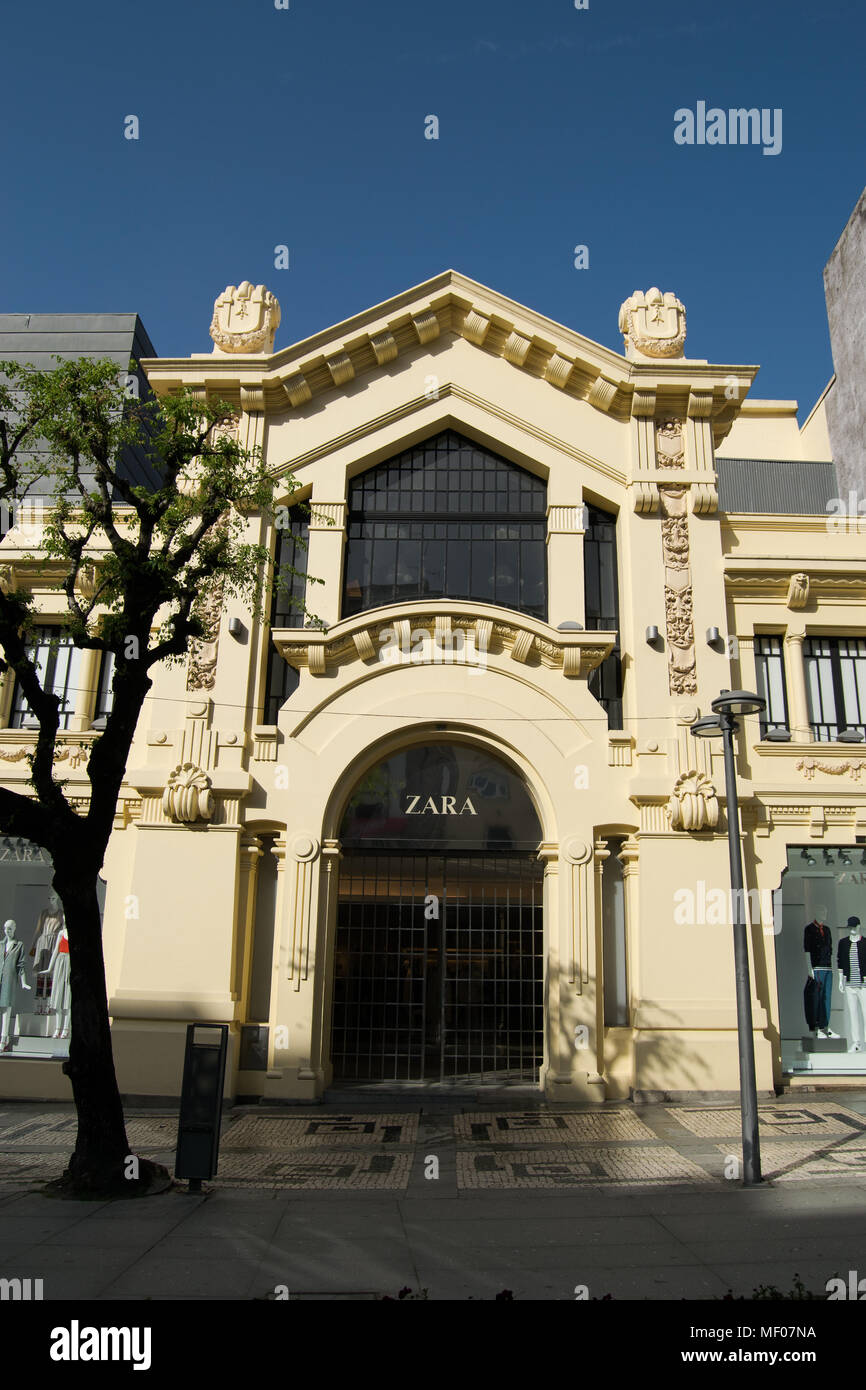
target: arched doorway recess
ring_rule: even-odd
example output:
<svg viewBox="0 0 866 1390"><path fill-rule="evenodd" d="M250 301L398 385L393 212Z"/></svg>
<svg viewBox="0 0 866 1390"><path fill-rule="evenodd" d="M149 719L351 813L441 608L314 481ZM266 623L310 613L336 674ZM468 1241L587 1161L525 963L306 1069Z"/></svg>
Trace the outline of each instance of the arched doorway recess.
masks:
<svg viewBox="0 0 866 1390"><path fill-rule="evenodd" d="M348 801L340 832L342 855L334 959L331 1055L335 1080L467 1084L537 1081L543 1058L543 863L537 858L543 831L521 776L486 749L464 743L415 744L387 757L363 776Z"/></svg>

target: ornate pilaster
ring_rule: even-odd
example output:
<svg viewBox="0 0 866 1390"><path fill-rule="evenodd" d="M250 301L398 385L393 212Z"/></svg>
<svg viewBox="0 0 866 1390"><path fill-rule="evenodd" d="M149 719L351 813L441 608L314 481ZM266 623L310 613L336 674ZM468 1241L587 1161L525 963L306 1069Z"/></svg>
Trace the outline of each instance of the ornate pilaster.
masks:
<svg viewBox="0 0 866 1390"><path fill-rule="evenodd" d="M547 511L547 532L549 599L549 622L555 628L560 622L573 621L585 622L584 571L583 557L584 511L582 498L569 504L550 504Z"/></svg>
<svg viewBox="0 0 866 1390"><path fill-rule="evenodd" d="M212 690L215 684L224 589L223 582L217 581L212 584L207 591L194 605L193 614L201 621L203 630L201 637L190 641L186 687L189 692Z"/></svg>
<svg viewBox="0 0 866 1390"><path fill-rule="evenodd" d="M233 970L232 989L237 998L238 1016L242 1022L247 1018L256 910L256 896L259 863L264 853L261 838L249 832L242 832L239 845L239 870L240 874L238 906L235 922L235 939L233 945Z"/></svg>
<svg viewBox="0 0 866 1390"><path fill-rule="evenodd" d="M565 958L561 963L564 974L576 994L581 994L590 977L589 929L591 905L590 897L591 885L589 864L592 857L592 848L580 839L570 838L563 844L562 857L566 870L564 874L566 893L567 917L570 927L565 945Z"/></svg>
<svg viewBox="0 0 866 1390"><path fill-rule="evenodd" d="M285 956L282 925L285 894L286 837L282 833L275 837L271 851L276 863L275 920L274 926L269 1009L268 1076L277 1079L281 1077L284 1060L276 1048L276 1032L280 1015L281 1002L280 993L281 972L280 965Z"/></svg>
<svg viewBox="0 0 866 1390"><path fill-rule="evenodd" d="M307 582L306 605L329 626L340 620L340 581L342 573L346 528L347 505L345 501L322 501L314 496L312 500L307 550L301 562L308 575L324 579L324 585Z"/></svg>
<svg viewBox="0 0 866 1390"><path fill-rule="evenodd" d="M635 836L629 836L621 846L618 857L622 866L623 878L623 890L626 937L626 975L629 1003L629 1023L634 1019L639 1000L639 945L640 941L639 918L639 872L640 850L639 842Z"/></svg>
<svg viewBox="0 0 866 1390"><path fill-rule="evenodd" d="M689 541L686 487L660 486L658 490L661 515L661 532L664 572L665 615L668 655L669 692L674 695L695 694L697 689L695 669L695 656L691 577L689 565Z"/></svg>
<svg viewBox="0 0 866 1390"><path fill-rule="evenodd" d="M299 990L302 982L308 978L309 970L311 924L314 879L316 875L315 862L319 855L320 847L319 841L310 835L299 834L293 840L290 847L292 872L289 888L288 939L287 946L287 978L293 981L295 991Z"/></svg>

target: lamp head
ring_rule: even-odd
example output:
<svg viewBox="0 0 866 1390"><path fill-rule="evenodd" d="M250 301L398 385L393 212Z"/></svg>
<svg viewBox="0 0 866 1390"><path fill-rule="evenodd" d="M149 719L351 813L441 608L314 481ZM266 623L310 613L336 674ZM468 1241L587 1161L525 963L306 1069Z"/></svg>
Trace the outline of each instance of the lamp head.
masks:
<svg viewBox="0 0 866 1390"><path fill-rule="evenodd" d="M697 738L723 737L723 730L718 715L706 715L695 721L690 727L691 734Z"/></svg>
<svg viewBox="0 0 866 1390"><path fill-rule="evenodd" d="M711 703L711 707L717 714L738 715L747 715L763 712L767 706L764 698L752 692L740 690L727 690L721 692Z"/></svg>

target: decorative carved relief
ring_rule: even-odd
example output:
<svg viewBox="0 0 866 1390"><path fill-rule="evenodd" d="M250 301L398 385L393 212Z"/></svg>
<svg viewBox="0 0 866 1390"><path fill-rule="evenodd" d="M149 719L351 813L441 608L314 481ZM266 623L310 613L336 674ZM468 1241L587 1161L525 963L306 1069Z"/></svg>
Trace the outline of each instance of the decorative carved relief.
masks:
<svg viewBox="0 0 866 1390"><path fill-rule="evenodd" d="M68 761L71 768L76 769L89 757L90 748L75 746L63 745L56 748L54 754L54 762ZM11 762L20 762L34 755L36 746L35 744L8 750L0 749L0 759Z"/></svg>
<svg viewBox="0 0 866 1390"><path fill-rule="evenodd" d="M685 456L685 450L682 421L675 418L669 418L659 423L656 427L656 455L658 468L684 468Z"/></svg>
<svg viewBox="0 0 866 1390"><path fill-rule="evenodd" d="M604 640L599 632L560 634L551 630L544 637L520 623L517 614L513 623L496 622L453 611L449 612L421 612L401 620L353 619L337 625L326 633L310 632L303 637L294 629L275 629L272 634L280 654L296 669L306 668L314 675L324 675L328 669L356 660L377 661L386 641L390 649L410 653L421 631L431 636L431 661L438 660L433 648L446 630L474 635L474 644L466 646L467 660L471 663L473 653L504 653L517 662L562 669L564 676L585 678L610 652L613 642Z"/></svg>
<svg viewBox="0 0 866 1390"><path fill-rule="evenodd" d="M294 407L300 406L310 400L312 396L312 391L303 373L297 372L282 382L283 388L289 400L290 404Z"/></svg>
<svg viewBox="0 0 866 1390"><path fill-rule="evenodd" d="M678 777L666 809L673 830L697 831L718 826L719 806L715 787L708 775L691 770Z"/></svg>
<svg viewBox="0 0 866 1390"><path fill-rule="evenodd" d="M398 347L396 340L389 329L369 338L370 345L374 353L378 365L383 365L397 357Z"/></svg>
<svg viewBox="0 0 866 1390"><path fill-rule="evenodd" d="M653 287L646 292L636 291L622 304L619 314L619 328L624 337L626 356L632 360L643 358L656 359L682 356L686 332L686 318L684 306L672 292L661 293L658 288Z"/></svg>
<svg viewBox="0 0 866 1390"><path fill-rule="evenodd" d="M664 562L667 567L680 570L689 568L689 542L687 516L683 515L663 516L661 525Z"/></svg>
<svg viewBox="0 0 866 1390"><path fill-rule="evenodd" d="M280 306L275 296L262 285L254 287L246 280L238 286L229 285L215 301L210 333L215 345L215 351L227 354L248 353L272 353L274 336L281 319Z"/></svg>
<svg viewBox="0 0 866 1390"><path fill-rule="evenodd" d="M475 344L480 346L484 340L490 325L489 318L472 309L466 315L462 328L463 336Z"/></svg>
<svg viewBox="0 0 866 1390"><path fill-rule="evenodd" d="M689 542L686 491L684 487L661 486L659 490L659 500L665 585L664 591L666 632L669 654L669 690L671 694L687 695L696 693L694 633L689 562Z"/></svg>
<svg viewBox="0 0 866 1390"><path fill-rule="evenodd" d="M544 379L560 389L563 389L573 368L573 362L560 354L556 353L551 356L544 370Z"/></svg>
<svg viewBox="0 0 866 1390"><path fill-rule="evenodd" d="M188 691L194 691L214 688L218 652L218 643L224 588L223 583L216 583L195 603L193 611L203 624L203 637L191 639L186 687Z"/></svg>
<svg viewBox="0 0 866 1390"><path fill-rule="evenodd" d="M809 576L805 573L800 572L792 575L788 587L786 602L789 609L795 610L804 608L808 601L810 586Z"/></svg>
<svg viewBox="0 0 866 1390"><path fill-rule="evenodd" d="M354 378L354 366L348 354L344 351L327 360L327 365L333 381L336 386L342 385Z"/></svg>
<svg viewBox="0 0 866 1390"><path fill-rule="evenodd" d="M413 324L420 343L423 345L434 340L439 336L440 328L437 313L428 311L413 317Z"/></svg>
<svg viewBox="0 0 866 1390"><path fill-rule="evenodd" d="M515 330L510 333L503 350L504 357L514 365L522 366L531 346L531 341Z"/></svg>
<svg viewBox="0 0 866 1390"><path fill-rule="evenodd" d="M616 396L618 388L616 383L600 373L590 390L587 398L592 405L605 412L609 410Z"/></svg>
<svg viewBox="0 0 866 1390"><path fill-rule="evenodd" d="M813 780L816 770L831 775L841 775L849 772L853 780L859 780L861 772L866 768L866 760L861 759L832 761L808 757L797 760L796 768L801 771L808 780Z"/></svg>
<svg viewBox="0 0 866 1390"><path fill-rule="evenodd" d="M163 812L171 821L190 824L199 820L210 821L214 813L215 804L210 780L206 773L194 763L186 763L175 768L169 775L162 800Z"/></svg>

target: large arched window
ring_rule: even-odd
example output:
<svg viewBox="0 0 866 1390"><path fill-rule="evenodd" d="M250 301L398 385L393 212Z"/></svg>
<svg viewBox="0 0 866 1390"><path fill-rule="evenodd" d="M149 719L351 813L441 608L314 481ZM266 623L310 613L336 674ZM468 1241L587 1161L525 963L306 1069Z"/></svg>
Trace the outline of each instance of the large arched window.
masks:
<svg viewBox="0 0 866 1390"><path fill-rule="evenodd" d="M540 479L450 429L357 477L350 486L347 548L343 598L343 617L388 604L419 599L446 598L494 603L546 620L546 486Z"/></svg>

